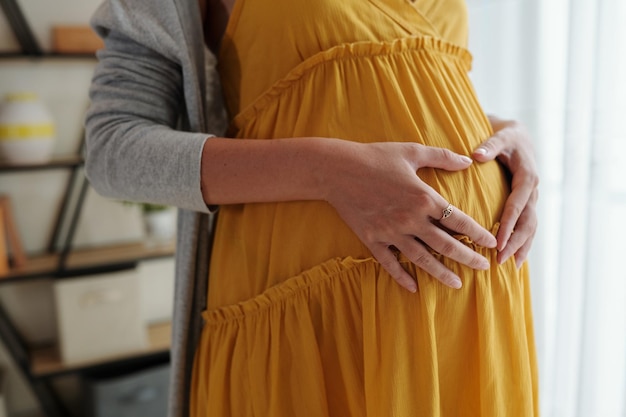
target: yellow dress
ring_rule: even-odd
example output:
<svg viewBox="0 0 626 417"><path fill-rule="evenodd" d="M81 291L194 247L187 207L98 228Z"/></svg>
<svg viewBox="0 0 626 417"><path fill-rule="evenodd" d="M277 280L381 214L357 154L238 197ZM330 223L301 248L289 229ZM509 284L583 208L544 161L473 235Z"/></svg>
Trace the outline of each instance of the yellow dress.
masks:
<svg viewBox="0 0 626 417"><path fill-rule="evenodd" d="M504 417L538 415L537 384L529 284L526 264L518 271L512 259L498 266L495 250L476 246L466 237L457 237L490 260L492 269L477 272L448 259L442 261L462 278L464 288L454 291L402 259L403 264L418 281L418 292L414 295L399 287L325 201L224 206L220 208L209 277L208 303L203 331L196 355L190 404L192 416L319 417L416 417ZM256 0L237 0L220 51L220 69L234 137L264 140L292 137L331 137L363 142L408 141L446 148L467 155L491 134L490 125L478 102L467 75L472 58L467 51L467 19L464 0ZM453 173L434 169L420 169L419 176L448 200L495 232L509 188L505 172L496 161Z"/></svg>

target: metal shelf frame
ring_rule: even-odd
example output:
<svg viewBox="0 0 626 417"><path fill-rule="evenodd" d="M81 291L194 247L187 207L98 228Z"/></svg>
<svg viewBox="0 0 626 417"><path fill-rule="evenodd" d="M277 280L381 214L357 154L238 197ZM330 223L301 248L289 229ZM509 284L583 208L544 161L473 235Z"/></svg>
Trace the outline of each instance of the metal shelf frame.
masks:
<svg viewBox="0 0 626 417"><path fill-rule="evenodd" d="M84 175L79 175L82 164L82 158L77 157L70 163L54 164L56 163L15 166L3 165L0 172L11 172L50 169L70 169L70 176L65 188L65 192L56 219L53 233L48 246L48 252L52 253L59 250L58 262L52 275L61 276L66 269L67 258L72 248L72 243L86 194L88 183ZM13 324L2 303L0 303L0 335L13 359L27 382L28 382L39 402L40 407L47 417L66 417L72 415L57 393L53 386L51 377L41 377L34 375L31 371L31 362L30 349L20 333ZM67 221L68 215L70 224L61 249L59 248L62 227ZM71 208L71 200L78 183L81 191L75 203ZM81 139L77 155L81 155L84 141L84 137ZM18 282L22 280L18 277L4 282ZM97 269L94 273L101 272Z"/></svg>
<svg viewBox="0 0 626 417"><path fill-rule="evenodd" d="M0 0L0 4L13 31L22 49L22 53L26 55L37 56L43 55L43 52L27 21L16 0Z"/></svg>
<svg viewBox="0 0 626 417"><path fill-rule="evenodd" d="M173 256L174 250L172 245L143 250L136 247L142 245L121 245L120 247L128 256L111 256L89 262L80 262L81 255L95 257L100 252L115 251L115 247L101 250L86 250L76 251L72 246L89 186L88 182L82 171L83 163L82 157L77 156L60 163L55 163L19 166L0 165L0 173L31 171L54 169L68 169L70 172L48 247L48 255L42 257L44 265L31 271L20 271L0 278L0 285L38 279L64 279L134 269L140 261ZM148 352L137 356L105 361L86 367L41 375L33 373L32 364L32 350L16 328L0 301L0 337L5 344L11 356L35 395L44 414L48 417L64 417L73 416L54 388L53 379L68 374L85 374L95 370L108 368L127 369L131 367L144 367L148 364L160 364L169 362L169 351ZM84 140L82 136L77 154L81 156Z"/></svg>

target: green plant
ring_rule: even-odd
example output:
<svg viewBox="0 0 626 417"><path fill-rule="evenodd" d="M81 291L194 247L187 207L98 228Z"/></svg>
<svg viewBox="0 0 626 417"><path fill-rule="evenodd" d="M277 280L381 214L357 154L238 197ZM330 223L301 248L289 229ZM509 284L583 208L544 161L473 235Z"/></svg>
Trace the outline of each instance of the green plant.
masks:
<svg viewBox="0 0 626 417"><path fill-rule="evenodd" d="M169 208L169 206L157 204L149 203L141 203L135 202L125 201L122 203L129 206L134 205L135 205L139 206L144 214L157 212L165 210Z"/></svg>
<svg viewBox="0 0 626 417"><path fill-rule="evenodd" d="M165 210L170 206L156 204L148 203L140 203L141 208L144 213L149 213L161 211Z"/></svg>

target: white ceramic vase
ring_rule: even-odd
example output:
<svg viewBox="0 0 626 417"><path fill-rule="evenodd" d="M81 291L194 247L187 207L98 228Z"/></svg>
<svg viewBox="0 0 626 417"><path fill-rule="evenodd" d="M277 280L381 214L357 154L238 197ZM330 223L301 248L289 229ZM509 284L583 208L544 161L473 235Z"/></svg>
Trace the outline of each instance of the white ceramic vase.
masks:
<svg viewBox="0 0 626 417"><path fill-rule="evenodd" d="M13 164L45 163L50 159L55 141L55 127L53 119L47 108L36 94L27 92L8 93L0 105L0 159Z"/></svg>

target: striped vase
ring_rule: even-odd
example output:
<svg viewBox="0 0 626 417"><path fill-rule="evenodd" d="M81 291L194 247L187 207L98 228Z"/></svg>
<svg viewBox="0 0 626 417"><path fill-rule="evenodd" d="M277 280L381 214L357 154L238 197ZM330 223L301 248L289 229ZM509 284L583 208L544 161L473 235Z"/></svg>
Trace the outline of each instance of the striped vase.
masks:
<svg viewBox="0 0 626 417"><path fill-rule="evenodd" d="M51 115L46 107L36 94L28 92L8 93L0 105L0 159L8 163L19 164L45 163L50 159L55 141L55 126Z"/></svg>

